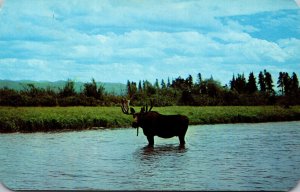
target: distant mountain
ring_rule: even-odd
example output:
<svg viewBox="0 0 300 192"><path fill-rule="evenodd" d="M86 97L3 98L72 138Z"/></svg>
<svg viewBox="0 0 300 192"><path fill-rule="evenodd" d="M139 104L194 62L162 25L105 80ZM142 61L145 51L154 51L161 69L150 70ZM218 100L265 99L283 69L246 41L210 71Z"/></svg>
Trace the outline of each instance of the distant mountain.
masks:
<svg viewBox="0 0 300 192"><path fill-rule="evenodd" d="M49 87L54 90L58 90L64 87L67 81L57 81L53 82L47 81L41 81L21 80L17 81L7 80L0 80L0 89L5 87L19 91L19 90L23 90L27 88L27 84L32 84L36 87L40 88L44 88L44 89ZM102 85L104 86L106 92L109 93L113 93L117 95L120 95L125 93L126 89L126 85L121 83L107 83L97 82L97 86ZM84 82L75 82L75 89L77 92L81 92L83 90L84 86Z"/></svg>

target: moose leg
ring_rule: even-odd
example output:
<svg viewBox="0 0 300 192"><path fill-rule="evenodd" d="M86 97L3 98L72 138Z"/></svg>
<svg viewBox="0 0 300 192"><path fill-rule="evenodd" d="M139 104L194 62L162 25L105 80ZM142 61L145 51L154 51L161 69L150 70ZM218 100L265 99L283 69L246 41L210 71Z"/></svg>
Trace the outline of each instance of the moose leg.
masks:
<svg viewBox="0 0 300 192"><path fill-rule="evenodd" d="M154 136L147 136L148 143L148 147L153 147L154 145Z"/></svg>
<svg viewBox="0 0 300 192"><path fill-rule="evenodd" d="M180 146L183 147L185 146L185 142L184 135L183 136L179 136Z"/></svg>
<svg viewBox="0 0 300 192"><path fill-rule="evenodd" d="M185 145L185 135L187 131L188 127L188 121L184 127L183 126L180 132L178 138L179 136L180 146L180 147L184 147Z"/></svg>

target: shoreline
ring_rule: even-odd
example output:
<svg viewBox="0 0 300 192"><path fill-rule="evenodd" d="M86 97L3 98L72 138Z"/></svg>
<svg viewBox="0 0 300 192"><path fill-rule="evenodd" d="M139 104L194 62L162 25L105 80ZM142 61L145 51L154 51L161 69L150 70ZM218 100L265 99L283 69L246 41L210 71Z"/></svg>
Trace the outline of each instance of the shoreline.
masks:
<svg viewBox="0 0 300 192"><path fill-rule="evenodd" d="M120 107L0 107L0 133L14 133L57 132L79 131L88 130L111 129L122 128L131 128L132 115L124 115L121 111ZM201 107L187 106L171 106L169 107L155 107L154 111L167 115L174 114L180 114L188 116L190 120L189 125L231 124L238 123L256 123L288 121L300 121L300 106L294 106L287 109L279 106L205 106ZM140 107L134 107L137 109Z"/></svg>

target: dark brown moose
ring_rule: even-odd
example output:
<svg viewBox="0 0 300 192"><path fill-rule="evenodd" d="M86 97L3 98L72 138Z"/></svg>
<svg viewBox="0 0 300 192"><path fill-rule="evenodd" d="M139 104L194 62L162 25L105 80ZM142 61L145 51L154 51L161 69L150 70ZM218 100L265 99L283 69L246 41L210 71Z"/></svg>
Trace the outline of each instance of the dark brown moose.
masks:
<svg viewBox="0 0 300 192"><path fill-rule="evenodd" d="M133 115L134 120L132 126L137 129L137 135L138 133L138 128L141 127L145 136L147 137L148 143L148 147L154 147L154 136L165 138L170 138L175 136L179 136L180 146L184 148L185 142L185 135L187 131L188 127L189 121L188 117L183 115L163 115L155 111L151 111L153 104L152 100L149 110L147 105L142 107L140 112L138 113L135 112L134 108L129 107L130 100L125 101L125 98L122 102L121 108L124 114Z"/></svg>

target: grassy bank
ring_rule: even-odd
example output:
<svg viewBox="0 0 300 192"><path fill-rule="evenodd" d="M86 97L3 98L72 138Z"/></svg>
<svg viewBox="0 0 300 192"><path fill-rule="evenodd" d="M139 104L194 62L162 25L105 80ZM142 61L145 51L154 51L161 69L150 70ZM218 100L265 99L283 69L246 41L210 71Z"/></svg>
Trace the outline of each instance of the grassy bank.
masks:
<svg viewBox="0 0 300 192"><path fill-rule="evenodd" d="M80 130L103 127L107 128L126 127L130 127L132 118L132 116L124 115L119 107L20 107L16 108L12 107L0 107L0 132L35 132L75 130ZM277 106L254 106L249 107L245 106L198 107L182 106L174 106L170 107L156 107L153 109L163 114L180 114L187 115L190 120L190 124L206 124L227 123L250 122L286 121L291 120L300 120L300 106L295 106L287 109Z"/></svg>

